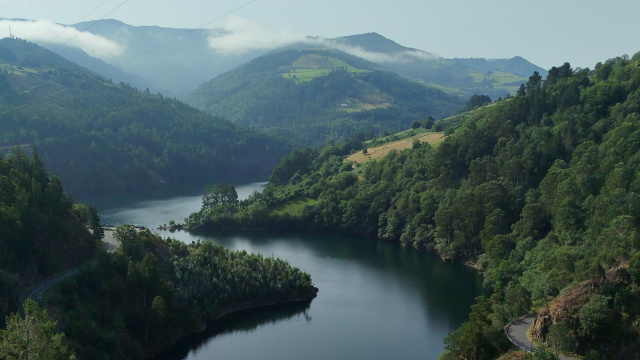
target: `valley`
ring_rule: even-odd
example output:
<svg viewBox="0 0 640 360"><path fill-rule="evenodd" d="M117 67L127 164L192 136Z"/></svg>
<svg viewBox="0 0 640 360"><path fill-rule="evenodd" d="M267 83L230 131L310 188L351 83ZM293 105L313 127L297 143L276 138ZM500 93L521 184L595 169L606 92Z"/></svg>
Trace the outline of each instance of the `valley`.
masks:
<svg viewBox="0 0 640 360"><path fill-rule="evenodd" d="M11 35L0 40L0 327L0 358L72 358L95 359L189 358L323 358L554 359L558 355L591 359L636 359L640 349L640 172L640 53L604 59L588 69L566 63L545 70L516 55L508 59L450 58L399 44L374 32L332 38L293 36L280 43L263 34L259 42L273 45L237 50L246 34L230 30L129 25L115 19L66 26L35 20L0 19L22 31L32 24L77 32L85 42L36 44ZM533 355L514 352L504 327L524 315L532 313L530 334L539 347ZM25 290L64 270L72 272L35 301L24 302L25 314L17 314ZM115 225L113 235L121 246L109 253L100 247L104 224Z"/></svg>

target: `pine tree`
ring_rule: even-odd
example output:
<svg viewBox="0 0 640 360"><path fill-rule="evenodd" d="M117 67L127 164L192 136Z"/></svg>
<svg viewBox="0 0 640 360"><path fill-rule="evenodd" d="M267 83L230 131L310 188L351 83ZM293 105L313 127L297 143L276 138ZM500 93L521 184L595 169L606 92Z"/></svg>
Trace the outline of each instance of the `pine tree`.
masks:
<svg viewBox="0 0 640 360"><path fill-rule="evenodd" d="M20 359L31 360L40 360L75 359L75 357L62 342L65 333L56 333L56 328L57 322L51 321L45 309L41 309L33 300L29 299L24 303L25 315L23 320L19 314L13 314L7 317L7 326L6 330L0 330L0 358L10 360L16 360Z"/></svg>

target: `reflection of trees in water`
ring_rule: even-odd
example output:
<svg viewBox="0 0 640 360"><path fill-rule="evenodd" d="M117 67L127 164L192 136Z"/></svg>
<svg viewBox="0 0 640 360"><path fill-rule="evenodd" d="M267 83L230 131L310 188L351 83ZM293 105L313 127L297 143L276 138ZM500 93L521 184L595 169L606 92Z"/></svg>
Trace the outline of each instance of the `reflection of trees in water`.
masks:
<svg viewBox="0 0 640 360"><path fill-rule="evenodd" d="M264 325L269 325L293 318L297 316L302 317L308 322L312 321L312 316L307 312L310 307L310 302L299 302L258 308L246 310L231 314L224 318L217 321L209 326L207 330L187 337L178 341L176 345L171 349L158 355L156 358L161 360L176 359L185 359L191 350L197 350L208 343L213 338L220 335L239 334L244 334L252 332Z"/></svg>

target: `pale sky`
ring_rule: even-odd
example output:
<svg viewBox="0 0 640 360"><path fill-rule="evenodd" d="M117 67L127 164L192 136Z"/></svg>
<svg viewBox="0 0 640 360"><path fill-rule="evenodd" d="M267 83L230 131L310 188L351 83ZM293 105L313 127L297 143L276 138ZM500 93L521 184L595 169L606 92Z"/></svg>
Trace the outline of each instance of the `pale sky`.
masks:
<svg viewBox="0 0 640 360"><path fill-rule="evenodd" d="M210 22L205 28L218 28L243 23L245 31L257 31L263 34L255 39L297 38L304 35L330 38L372 32L376 32L402 45L426 51L446 58L463 57L508 58L519 55L546 69L568 62L574 67L593 67L597 62L625 54L631 56L640 50L640 0L544 0L532 1L510 0L398 0L390 1L308 0L304 1L266 0L155 0L0 0L0 18L44 19L63 24L67 24L103 18L116 19L131 25L155 25L165 27L196 28ZM8 29L0 28L0 38L8 35ZM20 38L18 30L13 33Z"/></svg>

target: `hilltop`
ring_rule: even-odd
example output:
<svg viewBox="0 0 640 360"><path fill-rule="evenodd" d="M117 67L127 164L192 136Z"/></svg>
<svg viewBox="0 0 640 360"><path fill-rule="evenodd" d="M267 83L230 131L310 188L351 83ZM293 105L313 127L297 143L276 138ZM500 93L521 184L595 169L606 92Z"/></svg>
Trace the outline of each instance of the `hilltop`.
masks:
<svg viewBox="0 0 640 360"><path fill-rule="evenodd" d="M184 98L185 102L208 113L227 118L238 124L248 126L291 139L297 146L321 146L329 140L341 141L358 133L370 137L383 131L395 132L407 128L412 121L430 116L441 117L449 115L464 104L465 99L405 78L383 69L377 65L337 50L325 49L304 49L279 52L263 56L203 84Z"/></svg>
<svg viewBox="0 0 640 360"><path fill-rule="evenodd" d="M132 26L116 20L103 19L98 21L88 21L72 25L76 30L101 37L95 41L107 42L120 51L110 53L106 56L92 55L69 45L42 44L61 55L112 80L117 83L121 81L142 89L148 88L153 92L161 92L166 96L182 97L202 83L225 73L261 56L281 51L320 48L336 50L361 58L404 76L419 80L438 88L467 98L474 94L486 94L492 98L503 97L508 92L514 94L520 84L526 81L527 77L536 70L545 77L546 71L517 56L510 59L448 59L433 55L427 51L405 47L375 32L334 38L302 37L291 43L269 48L226 51L211 45L229 33L223 28L205 29L180 29L155 26ZM13 20L29 22L34 20Z"/></svg>
<svg viewBox="0 0 640 360"><path fill-rule="evenodd" d="M429 85L450 93L455 93L467 98L474 94L485 94L493 98L503 97L508 93L515 94L519 86L535 71L546 77L547 71L518 56L508 59L458 58L446 59L422 50L405 47L377 33L368 33L332 39L331 41L339 44L338 48L354 55L361 56L399 74L424 82Z"/></svg>

